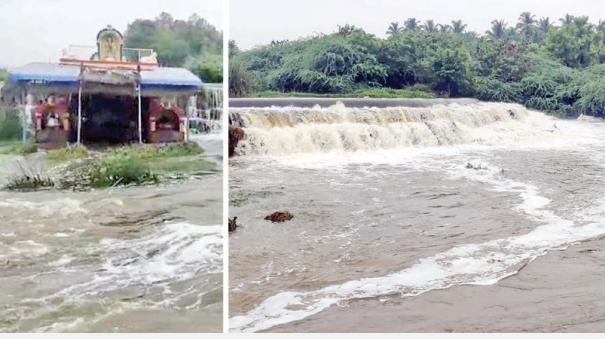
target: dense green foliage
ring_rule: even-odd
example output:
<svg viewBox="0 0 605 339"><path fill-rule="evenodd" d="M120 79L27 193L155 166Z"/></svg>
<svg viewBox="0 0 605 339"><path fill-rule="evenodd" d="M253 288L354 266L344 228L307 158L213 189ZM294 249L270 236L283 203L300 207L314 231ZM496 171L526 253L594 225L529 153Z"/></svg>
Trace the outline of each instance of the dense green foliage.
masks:
<svg viewBox="0 0 605 339"><path fill-rule="evenodd" d="M0 68L0 82L6 82L6 81L8 77L8 71L4 68Z"/></svg>
<svg viewBox="0 0 605 339"><path fill-rule="evenodd" d="M573 116L583 113L599 116L605 116L605 21L592 25L586 17L567 16L554 25L549 18L536 19L531 13L523 12L515 26L510 26L503 20L492 20L490 29L483 34L468 31L460 19L447 24L438 24L431 20L422 23L411 17L401 24L396 22L389 24L384 40L351 25L340 26L336 32L290 41L278 41L247 51L241 51L231 42L230 94L236 96L314 93L318 95L361 96L368 91L378 93L396 90L390 96L405 96L420 86L441 97L475 97L484 100L518 102L530 107L563 116Z"/></svg>
<svg viewBox="0 0 605 339"><path fill-rule="evenodd" d="M140 19L136 20L129 25L125 34L125 46L131 48L153 48L157 53L160 64L165 66L184 67L188 68L206 82L222 82L222 33L204 19L194 13L187 21L181 20L175 20L169 13L162 13L153 20L146 20Z"/></svg>
<svg viewBox="0 0 605 339"><path fill-rule="evenodd" d="M22 131L21 122L16 108L11 108L3 106L0 106L0 141L13 140L20 140L22 137Z"/></svg>

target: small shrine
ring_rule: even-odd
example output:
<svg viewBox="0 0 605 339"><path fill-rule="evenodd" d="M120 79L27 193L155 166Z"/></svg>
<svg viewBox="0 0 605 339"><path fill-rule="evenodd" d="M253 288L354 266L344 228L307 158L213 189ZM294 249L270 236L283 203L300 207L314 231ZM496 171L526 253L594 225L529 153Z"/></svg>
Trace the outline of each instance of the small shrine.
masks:
<svg viewBox="0 0 605 339"><path fill-rule="evenodd" d="M134 142L173 142L186 140L187 126L186 105L202 85L201 80L185 68L160 67L156 52L150 49L131 48L125 47L123 35L110 25L98 32L95 46L72 46L64 51L58 63L32 63L9 70L8 82L12 88L21 92L24 99L25 117L37 142L50 145L63 145L67 143L98 142L129 143Z"/></svg>

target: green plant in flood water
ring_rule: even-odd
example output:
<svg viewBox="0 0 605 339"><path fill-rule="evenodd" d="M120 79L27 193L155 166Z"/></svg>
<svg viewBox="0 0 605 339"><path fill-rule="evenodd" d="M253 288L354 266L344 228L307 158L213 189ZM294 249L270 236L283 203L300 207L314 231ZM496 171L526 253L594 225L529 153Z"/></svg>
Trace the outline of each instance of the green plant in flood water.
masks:
<svg viewBox="0 0 605 339"><path fill-rule="evenodd" d="M158 175L151 171L147 165L141 159L131 156L117 156L99 160L90 174L90 187L109 187L121 185L154 183L158 183L160 179Z"/></svg>
<svg viewBox="0 0 605 339"><path fill-rule="evenodd" d="M77 146L73 147L67 147L48 151L47 157L50 161L57 162L61 162L70 160L75 159L79 159L88 157L89 153L87 149L83 146Z"/></svg>
<svg viewBox="0 0 605 339"><path fill-rule="evenodd" d="M6 184L5 189L10 190L36 190L42 188L49 188L54 187L54 182L49 178L37 174L32 176L28 175L21 175L11 178L8 184Z"/></svg>
<svg viewBox="0 0 605 339"><path fill-rule="evenodd" d="M37 152L38 148L36 144L30 141L24 144L20 141L14 141L7 143L0 143L0 154L12 154L25 155Z"/></svg>
<svg viewBox="0 0 605 339"><path fill-rule="evenodd" d="M9 182L3 187L8 190L36 190L42 188L47 188L54 187L54 183L52 179L47 176L42 174L40 170L37 171L32 168L28 168L24 167L22 163L18 163L20 171L20 173L10 178Z"/></svg>
<svg viewBox="0 0 605 339"><path fill-rule="evenodd" d="M0 140L19 140L22 135L21 119L19 118L17 109L11 108L2 107L0 110Z"/></svg>
<svg viewBox="0 0 605 339"><path fill-rule="evenodd" d="M143 159L177 157L196 155L202 154L203 150L197 143L191 142L185 143L177 143L157 145L152 144L140 145L134 145L124 146L111 150L111 155L116 156L129 156Z"/></svg>

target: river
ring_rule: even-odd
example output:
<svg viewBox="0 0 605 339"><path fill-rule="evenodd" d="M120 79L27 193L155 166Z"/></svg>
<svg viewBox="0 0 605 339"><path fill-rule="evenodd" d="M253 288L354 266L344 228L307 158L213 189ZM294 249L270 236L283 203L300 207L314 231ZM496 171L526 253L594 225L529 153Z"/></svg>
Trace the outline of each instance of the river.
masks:
<svg viewBox="0 0 605 339"><path fill-rule="evenodd" d="M495 298L476 292L485 308L474 315L493 315L465 319L463 309L450 308L451 318L442 318L441 307L424 304L422 317L410 310L425 296L442 291L444 306L463 300L458 286L498 287L503 281L534 265L537 258L605 235L605 178L602 171L605 158L605 124L597 119L560 120L515 104L452 100L374 101L367 99L365 104L324 102L284 107L275 102L247 107L241 103L230 110L230 118L244 128L246 136L235 151L240 155L230 160L230 214L242 225L230 237L230 329L235 332L266 331L352 331L444 331L466 321L464 331L497 329L490 322L514 324L513 317L535 320L531 326L517 320L514 332L536 328L558 330L532 312L523 317L512 309L497 313ZM295 217L286 223L272 223L262 218L277 210L289 210ZM558 303L570 306L579 301L576 294ZM536 289L551 284L547 281L533 281ZM552 305L553 301L545 296L540 305ZM603 293L594 283L592 293Z"/></svg>
<svg viewBox="0 0 605 339"><path fill-rule="evenodd" d="M206 150L205 157L217 163L217 173L183 181L150 186L104 189L81 192L51 190L34 192L0 192L0 331L7 332L218 332L222 331L222 206L221 139L219 135L192 136ZM24 159L13 156L3 156L0 160L0 184L4 183Z"/></svg>

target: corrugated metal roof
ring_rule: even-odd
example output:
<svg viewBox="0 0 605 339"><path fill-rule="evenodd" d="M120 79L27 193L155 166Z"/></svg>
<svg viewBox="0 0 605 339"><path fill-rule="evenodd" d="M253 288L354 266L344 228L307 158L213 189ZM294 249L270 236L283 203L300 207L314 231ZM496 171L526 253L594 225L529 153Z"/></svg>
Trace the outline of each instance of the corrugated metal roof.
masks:
<svg viewBox="0 0 605 339"><path fill-rule="evenodd" d="M13 82L23 82L38 81L68 83L78 83L80 71L80 67L73 65L65 65L46 63L31 63L23 66L10 69L8 79ZM148 87L193 87L198 88L202 86L202 81L195 75L185 68L160 67L153 70L141 70L141 84L143 88Z"/></svg>
<svg viewBox="0 0 605 339"><path fill-rule="evenodd" d="M150 86L169 86L190 87L194 87L198 88L202 86L202 81L196 76L188 70L183 68L161 67L152 70L141 70L141 83L143 87Z"/></svg>
<svg viewBox="0 0 605 339"><path fill-rule="evenodd" d="M23 66L12 68L8 70L8 81L19 82L42 81L50 82L77 83L80 71L79 66L64 65L45 63L30 63Z"/></svg>

